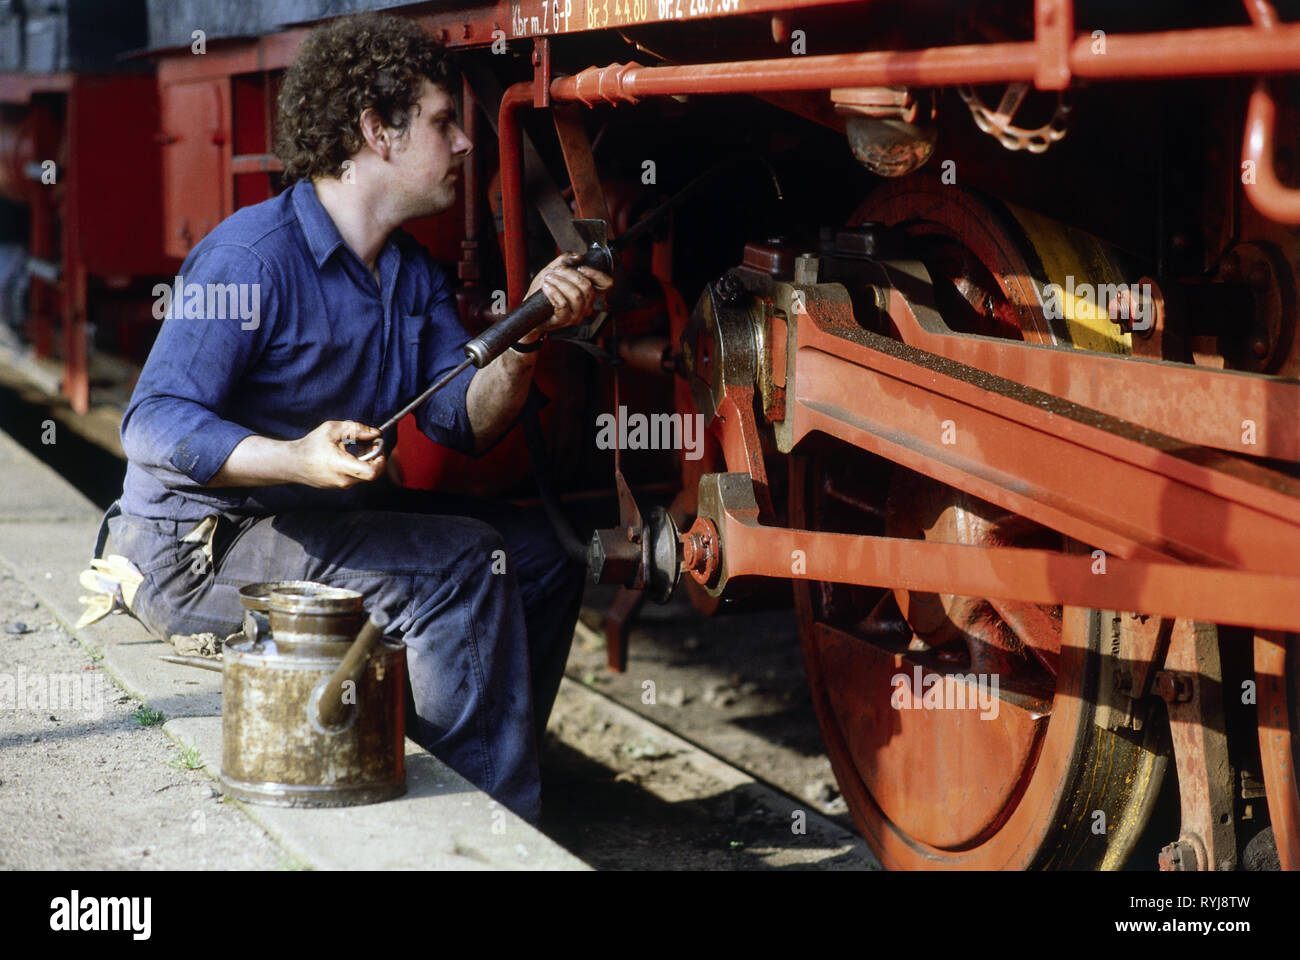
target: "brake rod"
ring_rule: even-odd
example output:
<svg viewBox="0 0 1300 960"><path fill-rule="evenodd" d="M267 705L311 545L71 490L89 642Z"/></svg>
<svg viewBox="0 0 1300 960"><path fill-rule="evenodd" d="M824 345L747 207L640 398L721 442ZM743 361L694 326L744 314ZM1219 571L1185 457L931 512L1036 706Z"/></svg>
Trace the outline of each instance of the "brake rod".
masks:
<svg viewBox="0 0 1300 960"><path fill-rule="evenodd" d="M1300 575L1210 567L1205 565L1118 558L1099 550L1081 554L1008 547L992 547L812 531L760 525L751 479L746 474L712 474L701 478L699 519L683 539L697 537L699 546L688 557L688 571L716 596L733 576L760 576L833 582L935 593L1126 611L1160 616L1288 631L1300 631ZM717 558L712 575L705 575L703 559L711 554ZM701 558L692 570L691 556Z"/></svg>

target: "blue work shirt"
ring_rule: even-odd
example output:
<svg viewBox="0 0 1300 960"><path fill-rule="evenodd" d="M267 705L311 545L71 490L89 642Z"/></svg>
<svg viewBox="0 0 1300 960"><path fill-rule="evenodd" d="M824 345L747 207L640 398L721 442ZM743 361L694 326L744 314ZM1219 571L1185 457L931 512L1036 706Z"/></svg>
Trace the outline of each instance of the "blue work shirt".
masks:
<svg viewBox="0 0 1300 960"><path fill-rule="evenodd" d="M298 508L355 508L364 505L367 483L345 490L323 490L297 484L244 488L205 488L238 443L253 433L282 441L300 438L327 420L353 420L376 427L436 378L463 360L466 334L459 321L454 294L443 273L424 248L401 229L390 234L377 260L380 284L343 239L309 181L300 181L277 197L235 212L199 243L185 260L172 297L156 288L155 316L168 312L122 420L121 441L129 461L120 506L124 513L155 520L195 522L210 514L267 515ZM472 454L474 442L466 407L466 391L476 369L468 368L415 413L417 426L436 443ZM397 431L384 435L390 448Z"/></svg>

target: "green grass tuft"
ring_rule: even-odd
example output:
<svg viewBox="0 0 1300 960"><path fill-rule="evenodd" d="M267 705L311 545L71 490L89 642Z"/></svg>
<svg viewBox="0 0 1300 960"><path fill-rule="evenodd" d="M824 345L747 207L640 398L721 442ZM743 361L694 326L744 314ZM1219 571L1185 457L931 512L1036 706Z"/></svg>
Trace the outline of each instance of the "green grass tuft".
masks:
<svg viewBox="0 0 1300 960"><path fill-rule="evenodd" d="M166 719L163 713L147 706L148 705L142 705L135 710L130 718L137 724L143 726L152 726L160 724Z"/></svg>
<svg viewBox="0 0 1300 960"><path fill-rule="evenodd" d="M176 754L167 761L168 765L178 769L188 769L193 770L202 768L204 762L196 745L186 748L178 748Z"/></svg>

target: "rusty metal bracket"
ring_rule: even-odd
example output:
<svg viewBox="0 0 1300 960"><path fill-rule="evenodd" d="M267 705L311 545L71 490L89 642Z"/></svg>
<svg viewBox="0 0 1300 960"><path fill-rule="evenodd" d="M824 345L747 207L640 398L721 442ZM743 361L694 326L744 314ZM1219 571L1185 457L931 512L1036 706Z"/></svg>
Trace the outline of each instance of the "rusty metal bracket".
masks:
<svg viewBox="0 0 1300 960"><path fill-rule="evenodd" d="M646 600L646 594L644 590L621 587L606 613L603 623L603 628L606 644L606 666L611 672L620 673L626 672L628 651L627 637L631 624Z"/></svg>
<svg viewBox="0 0 1300 960"><path fill-rule="evenodd" d="M1145 723L1147 711L1142 701L1151 692L1152 676L1156 666L1162 664L1169 644L1173 623L1171 619L1115 610L1110 616L1109 648L1102 660L1102 669L1097 697L1096 721L1099 726L1113 730L1124 728L1141 731Z"/></svg>
<svg viewBox="0 0 1300 960"><path fill-rule="evenodd" d="M552 116L580 218L609 220L606 200L595 162L591 144L586 132L583 113L577 106L556 104L552 109Z"/></svg>
<svg viewBox="0 0 1300 960"><path fill-rule="evenodd" d="M1281 870L1300 870L1300 790L1296 771L1300 765L1300 742L1292 725L1300 685L1297 681L1297 664L1300 659L1300 637L1261 630L1255 635L1254 648L1259 743L1270 821L1274 833Z"/></svg>
<svg viewBox="0 0 1300 960"><path fill-rule="evenodd" d="M551 103L550 91L551 71L550 44L548 37L535 37L532 55L532 64L534 68L533 95L533 106L537 109L544 109L550 107Z"/></svg>
<svg viewBox="0 0 1300 960"><path fill-rule="evenodd" d="M1222 675L1216 626L1182 619L1175 622L1165 669L1155 674L1155 690L1168 704L1169 725L1179 780L1181 827L1179 840L1162 854L1161 869L1188 869L1188 852L1194 853L1198 870L1234 870L1237 859L1233 801L1233 779L1229 759L1223 709Z"/></svg>
<svg viewBox="0 0 1300 960"><path fill-rule="evenodd" d="M718 438L729 470L752 476L764 515L771 515L773 508L755 406L759 383L759 359L767 326L760 308L742 282L738 272L730 272L706 288L683 333L681 344L682 370L692 392L696 408L703 413L709 430Z"/></svg>

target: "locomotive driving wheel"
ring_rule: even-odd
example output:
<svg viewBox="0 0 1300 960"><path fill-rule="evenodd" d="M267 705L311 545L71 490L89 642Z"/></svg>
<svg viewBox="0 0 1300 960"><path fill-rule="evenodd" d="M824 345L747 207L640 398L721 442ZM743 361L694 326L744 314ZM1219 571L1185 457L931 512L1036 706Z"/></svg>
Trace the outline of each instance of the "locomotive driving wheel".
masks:
<svg viewBox="0 0 1300 960"><path fill-rule="evenodd" d="M800 581L794 585L806 671L828 754L855 821L882 864L895 869L1114 869L1124 864L1151 813L1167 762L1149 721L1140 732L1098 719L1101 652L1118 628L1111 612ZM910 178L864 204L853 223L872 219L903 229L923 251L945 320L957 331L1127 353L1126 335L1085 304L1067 304L1062 318L1044 317L1039 292L1047 282L1111 283L1124 279L1108 251L1095 240L1036 216L957 189ZM791 459L791 525L800 528L972 544L1075 550L1087 549L1027 519L827 437L807 440Z"/></svg>

